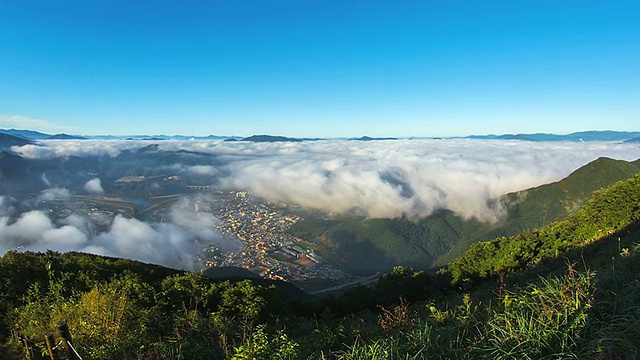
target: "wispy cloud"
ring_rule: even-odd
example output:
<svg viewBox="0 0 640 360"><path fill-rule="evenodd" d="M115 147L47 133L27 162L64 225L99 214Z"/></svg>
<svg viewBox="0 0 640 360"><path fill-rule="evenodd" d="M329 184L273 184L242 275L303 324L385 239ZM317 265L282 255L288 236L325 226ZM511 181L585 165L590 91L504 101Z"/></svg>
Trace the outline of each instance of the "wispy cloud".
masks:
<svg viewBox="0 0 640 360"><path fill-rule="evenodd" d="M27 129L36 130L41 132L53 134L67 132L72 132L76 129L74 127L57 124L43 119L32 118L25 116L14 115L0 114L0 128L4 128Z"/></svg>

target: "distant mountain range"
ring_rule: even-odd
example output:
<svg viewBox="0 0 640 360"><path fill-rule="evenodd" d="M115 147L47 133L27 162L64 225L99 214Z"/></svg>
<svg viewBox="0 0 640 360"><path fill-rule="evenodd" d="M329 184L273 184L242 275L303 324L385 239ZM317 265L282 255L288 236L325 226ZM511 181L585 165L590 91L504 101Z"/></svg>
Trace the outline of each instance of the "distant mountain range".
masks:
<svg viewBox="0 0 640 360"><path fill-rule="evenodd" d="M81 140L88 139L85 137L73 135L71 135L62 133L60 134L53 135L45 139L52 140Z"/></svg>
<svg viewBox="0 0 640 360"><path fill-rule="evenodd" d="M388 137L376 138L367 136L363 136L359 138L353 138L348 140L359 141L370 141L389 140L398 140L398 138Z"/></svg>
<svg viewBox="0 0 640 360"><path fill-rule="evenodd" d="M18 138L29 140L54 140L56 139L61 140L82 139L86 139L86 137L74 135L65 134L65 133L56 134L52 135L30 130L22 130L12 129L6 130L0 129L0 134L9 135Z"/></svg>
<svg viewBox="0 0 640 360"><path fill-rule="evenodd" d="M303 141L302 139L292 138L282 136L260 135L254 135L246 138L244 138L240 141L259 142L299 142Z"/></svg>
<svg viewBox="0 0 640 360"><path fill-rule="evenodd" d="M632 140L636 142L640 140L640 132L603 131L585 131L583 132L576 132L565 135L560 135L544 133L528 134L480 135L472 135L465 138L473 139L484 139L507 140L541 141L625 141Z"/></svg>
<svg viewBox="0 0 640 360"><path fill-rule="evenodd" d="M31 140L77 140L92 139L113 140L118 139L141 140L165 140L169 139L180 140L189 140L193 139L202 140L214 140L235 139L239 139L242 137L232 136L219 136L215 135L201 136L169 135L131 135L123 136L107 135L85 136L64 134L64 133L52 135L30 130L6 129L0 129L0 133L10 135L19 138Z"/></svg>
<svg viewBox="0 0 640 360"><path fill-rule="evenodd" d="M138 135L120 136L108 135L86 136L63 134L52 135L30 130L24 130L10 129L6 130L0 129L0 133L28 140L60 139L65 140L75 139L79 140L86 139L103 139L154 140L233 140L253 142L294 142L323 140L328 138L298 138L263 134L246 137L210 135L206 136L168 135ZM640 142L640 132L614 131L584 131L563 135L540 133L531 134L473 135L462 137L451 137L456 138L498 140L547 141L611 141ZM398 140L401 138L391 137L378 137L363 136L356 138L340 138L345 140L360 141ZM408 137L407 140L422 139L443 139L441 138L432 138Z"/></svg>
<svg viewBox="0 0 640 360"><path fill-rule="evenodd" d="M0 129L0 133L5 134L24 139L34 140L43 139L47 139L52 135L45 134L40 132L29 130L7 129L9 130Z"/></svg>

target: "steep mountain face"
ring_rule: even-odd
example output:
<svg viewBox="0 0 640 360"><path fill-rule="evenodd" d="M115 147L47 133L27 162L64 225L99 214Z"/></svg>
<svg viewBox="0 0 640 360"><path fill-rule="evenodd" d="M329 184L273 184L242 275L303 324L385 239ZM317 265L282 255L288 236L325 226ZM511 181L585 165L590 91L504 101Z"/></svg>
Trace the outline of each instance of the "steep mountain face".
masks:
<svg viewBox="0 0 640 360"><path fill-rule="evenodd" d="M442 266L459 256L474 243L502 236L511 236L526 230L532 230L562 219L579 209L590 198L593 191L627 179L640 171L640 160L630 162L605 158L600 158L582 167L561 181L506 195L500 201L507 215L498 223L493 224L464 219L450 211L444 210L417 221L405 219L341 219L332 223L305 220L296 224L291 230L294 235L316 243L324 248L324 256L347 271L362 273L379 271L384 272L399 264L412 266L417 269L428 269Z"/></svg>
<svg viewBox="0 0 640 360"><path fill-rule="evenodd" d="M91 178L90 174L99 162L87 160L77 157L64 157L47 160L33 159L27 159L9 152L4 151L0 153L0 179L3 180L1 184L2 189L16 196L28 193L35 193L53 187L65 187L78 186L83 184Z"/></svg>
<svg viewBox="0 0 640 360"><path fill-rule="evenodd" d="M514 236L497 238L472 245L465 254L448 265L447 271L452 275L454 282L473 279L503 276L507 273L534 266L544 260L555 258L570 250L592 244L606 237L615 241L613 234L619 234L637 227L640 216L640 173L624 181L620 181L609 187L596 191L584 206L561 221L557 221L533 231L522 232ZM618 243L618 252L623 250Z"/></svg>
<svg viewBox="0 0 640 360"><path fill-rule="evenodd" d="M4 181L17 179L22 177L26 175L28 171L28 167L27 163L24 159L19 156L11 154L3 150L0 154L0 180Z"/></svg>

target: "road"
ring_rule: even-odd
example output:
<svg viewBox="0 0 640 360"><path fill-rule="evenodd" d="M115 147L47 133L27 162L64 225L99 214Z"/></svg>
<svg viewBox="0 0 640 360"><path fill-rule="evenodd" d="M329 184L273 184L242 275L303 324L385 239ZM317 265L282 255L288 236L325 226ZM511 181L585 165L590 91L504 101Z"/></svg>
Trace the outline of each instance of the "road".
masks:
<svg viewBox="0 0 640 360"><path fill-rule="evenodd" d="M381 275L379 272L375 274L370 276L366 278L361 279L344 284L320 290L310 293L310 294L314 295L323 293L330 292L358 285L366 285L371 284L377 282Z"/></svg>

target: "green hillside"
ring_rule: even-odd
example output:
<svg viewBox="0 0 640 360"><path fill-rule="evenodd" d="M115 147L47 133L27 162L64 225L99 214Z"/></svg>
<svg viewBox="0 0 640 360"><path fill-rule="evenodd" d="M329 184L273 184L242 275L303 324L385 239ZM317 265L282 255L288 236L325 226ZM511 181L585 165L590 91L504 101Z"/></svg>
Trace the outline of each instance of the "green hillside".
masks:
<svg viewBox="0 0 640 360"><path fill-rule="evenodd" d="M299 229L306 229L307 221L296 224L291 230L295 236L307 239L322 246L322 256L332 263L350 272L359 273L388 272L395 266L400 264L417 268L426 268L425 264L432 264L443 254L447 253L452 247L452 239L468 238L481 240L478 235L491 229L492 225L472 220L467 221L449 211L441 211L428 218L416 221L405 218L393 219L346 219L316 224L318 230L304 230L308 233L322 234L316 237L305 237L305 233Z"/></svg>
<svg viewBox="0 0 640 360"><path fill-rule="evenodd" d="M507 215L496 224L482 223L474 219L466 220L450 211L442 210L428 217L415 221L403 218L395 219L360 219L344 218L331 221L327 220L309 219L297 223L290 229L294 235L319 245L323 256L346 271L358 273L387 272L395 265L408 265L421 270L443 266L462 254L471 244L502 236L511 236L529 229L534 229L564 218L581 207L595 190L629 178L640 171L640 160L633 162L600 158L577 170L566 178L558 182L506 195L500 201Z"/></svg>
<svg viewBox="0 0 640 360"><path fill-rule="evenodd" d="M526 232L510 237L501 237L489 241L473 244L465 254L448 265L447 271L452 275L454 282L496 276L502 277L508 273L540 263L544 259L556 257L569 250L585 245L633 225L640 220L640 173L627 181L619 182L608 188L596 191L584 207L569 216L564 220L556 222L531 232Z"/></svg>
<svg viewBox="0 0 640 360"><path fill-rule="evenodd" d="M501 201L508 207L509 215L507 219L508 227L518 232L528 229L533 229L564 218L579 209L591 196L595 190L609 186L618 181L630 178L640 171L640 160L629 162L607 158L600 158L578 169L562 181L510 194L504 197Z"/></svg>

